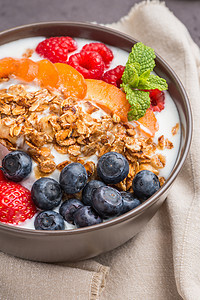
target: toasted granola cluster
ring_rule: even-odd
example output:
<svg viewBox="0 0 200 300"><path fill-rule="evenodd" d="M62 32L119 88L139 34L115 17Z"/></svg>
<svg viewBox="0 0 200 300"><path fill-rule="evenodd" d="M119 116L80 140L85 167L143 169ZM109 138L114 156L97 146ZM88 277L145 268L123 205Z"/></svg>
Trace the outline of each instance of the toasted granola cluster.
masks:
<svg viewBox="0 0 200 300"><path fill-rule="evenodd" d="M37 177L45 176L51 173L57 169L61 171L66 165L72 162L78 162L84 165L91 179L96 177L96 167L91 157L93 155L101 156L105 153L111 151L115 151L122 154L128 159L130 171L126 179L116 185L118 188L125 191L131 189L132 181L136 173L142 170L150 170L159 176L159 169L164 168L166 163L165 157L161 153L156 153L156 149L172 148L173 144L162 136L158 139L158 144L155 144L152 138L146 137L136 131L134 124L121 122L120 118L116 115L111 116L103 114L103 116L96 118L94 113L100 109L87 100L79 102L78 99L70 97L66 98L60 93L46 89L42 89L35 92L27 92L26 88L22 85L13 85L6 89L0 90L0 142L10 150L21 149L25 149L38 164ZM59 153L68 155L66 160L56 165L52 152L53 148ZM161 185L164 183L164 178L160 178Z"/></svg>

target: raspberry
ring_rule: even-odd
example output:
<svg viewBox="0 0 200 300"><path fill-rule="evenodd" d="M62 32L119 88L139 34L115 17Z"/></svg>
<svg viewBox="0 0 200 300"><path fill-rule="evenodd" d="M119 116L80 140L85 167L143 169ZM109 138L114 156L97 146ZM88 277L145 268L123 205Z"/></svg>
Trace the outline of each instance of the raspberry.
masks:
<svg viewBox="0 0 200 300"><path fill-rule="evenodd" d="M0 181L0 222L13 224L17 224L31 218L35 215L36 211L36 209L33 202L31 198L31 193L29 190L17 183L12 182L8 181Z"/></svg>
<svg viewBox="0 0 200 300"><path fill-rule="evenodd" d="M83 46L82 50L87 51L93 51L98 52L101 56L105 64L106 68L108 68L110 63L113 59L114 57L112 52L105 44L101 43L92 43L88 44L85 44L87 45Z"/></svg>
<svg viewBox="0 0 200 300"><path fill-rule="evenodd" d="M109 70L108 71L104 73L102 80L106 82L114 85L119 88L120 88L120 85L122 82L121 78L123 74L125 67L121 65L119 65L113 69Z"/></svg>
<svg viewBox="0 0 200 300"><path fill-rule="evenodd" d="M153 90L149 90L150 94L149 94L151 101L150 110L151 108L154 112L155 111L159 112L163 110L165 106L165 95L163 91L160 91L157 89Z"/></svg>
<svg viewBox="0 0 200 300"><path fill-rule="evenodd" d="M77 48L77 44L75 40L70 37L66 36L67 37L62 36L64 37L52 37L41 42L40 42L36 48L36 52L43 57L49 59L51 62L56 63L61 63L65 62L66 63L68 57L68 53L76 50Z"/></svg>
<svg viewBox="0 0 200 300"><path fill-rule="evenodd" d="M83 78L90 79L99 79L102 77L104 70L105 65L102 59L101 54L100 56L97 52L91 51L81 51L81 52L70 56L68 62L68 64L72 66L73 67L85 77Z"/></svg>

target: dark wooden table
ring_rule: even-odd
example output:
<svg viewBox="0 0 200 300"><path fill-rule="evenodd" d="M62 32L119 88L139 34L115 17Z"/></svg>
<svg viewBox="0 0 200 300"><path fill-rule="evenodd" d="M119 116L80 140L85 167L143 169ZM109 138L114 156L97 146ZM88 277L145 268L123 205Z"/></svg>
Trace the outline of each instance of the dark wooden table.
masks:
<svg viewBox="0 0 200 300"><path fill-rule="evenodd" d="M122 17L127 14L134 3L140 2L140 0L65 0L0 0L0 30L7 29L16 26L41 21L95 21L99 23L110 23L118 21ZM187 27L196 43L200 46L200 0L166 0L166 4L174 13Z"/></svg>

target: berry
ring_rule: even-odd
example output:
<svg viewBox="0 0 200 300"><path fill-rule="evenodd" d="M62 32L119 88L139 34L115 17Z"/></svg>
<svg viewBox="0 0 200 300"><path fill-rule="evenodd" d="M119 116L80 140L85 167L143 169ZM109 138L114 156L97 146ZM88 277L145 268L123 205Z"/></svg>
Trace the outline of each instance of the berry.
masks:
<svg viewBox="0 0 200 300"><path fill-rule="evenodd" d="M133 180L132 185L134 193L135 196L141 200L145 200L152 196L155 192L159 190L160 186L160 183L158 178L153 172L146 170L142 170L136 174Z"/></svg>
<svg viewBox="0 0 200 300"><path fill-rule="evenodd" d="M58 63L58 62L62 63L66 63L68 57L68 53L76 50L77 48L77 44L75 40L70 37L66 36L61 36L63 37L52 37L48 39L46 39L38 44L35 51L40 55L45 58L49 59L52 63Z"/></svg>
<svg viewBox="0 0 200 300"><path fill-rule="evenodd" d="M132 193L123 191L121 192L120 193L122 197L123 203L123 212L121 213L125 213L135 208L136 207L141 204L140 200L135 197L134 196Z"/></svg>
<svg viewBox="0 0 200 300"><path fill-rule="evenodd" d="M83 78L94 79L100 79L102 76L104 71L105 65L103 61L101 56L96 52L92 51L81 51L81 52L70 56L68 62L68 64L72 66L73 67L85 77Z"/></svg>
<svg viewBox="0 0 200 300"><path fill-rule="evenodd" d="M106 183L109 184L114 184L118 183L126 178L129 172L129 164L127 160L122 154L115 152L108 152L103 155L102 155L97 164L97 173L100 178Z"/></svg>
<svg viewBox="0 0 200 300"><path fill-rule="evenodd" d="M85 168L82 164L78 163L70 163L69 165L65 166L61 172L59 182L60 180L60 184L64 192L70 194L74 194L79 192L83 189L87 182L88 176L87 177L87 172Z"/></svg>
<svg viewBox="0 0 200 300"><path fill-rule="evenodd" d="M74 224L74 216L73 216L76 211L83 206L83 203L80 201L76 199L70 199L67 201L63 202L61 206L60 207L59 212L65 220L69 223Z"/></svg>
<svg viewBox="0 0 200 300"><path fill-rule="evenodd" d="M102 222L102 220L98 215L93 209L92 207L88 206L83 206L74 213L74 220L75 224L78 228L80 227L84 227L93 225L98 224Z"/></svg>
<svg viewBox="0 0 200 300"><path fill-rule="evenodd" d="M47 177L43 177L34 182L31 191L32 198L34 202L37 207L43 210L47 210L52 209L56 207L60 204L62 197L62 192L61 188L59 184L56 180Z"/></svg>
<svg viewBox="0 0 200 300"><path fill-rule="evenodd" d="M0 181L0 222L14 224L19 224L19 223L31 218L35 215L36 211L36 209L34 203L32 202L31 195L30 191L24 187L19 184L14 182L4 181Z"/></svg>
<svg viewBox="0 0 200 300"><path fill-rule="evenodd" d="M151 101L150 110L151 108L154 112L155 111L159 112L163 110L165 106L165 95L163 91L160 91L157 89L153 90L150 90L149 93L151 94L149 94Z"/></svg>
<svg viewBox="0 0 200 300"><path fill-rule="evenodd" d="M47 211L43 211L38 214L35 219L34 224L36 230L64 230L65 227L64 220L60 214L54 211L49 210Z"/></svg>
<svg viewBox="0 0 200 300"><path fill-rule="evenodd" d="M95 192L92 201L92 205L93 207L101 217L105 219L108 218L120 215L122 211L123 207L123 202L122 197L119 191L118 191L114 188L107 186L106 186L98 188Z"/></svg>
<svg viewBox="0 0 200 300"><path fill-rule="evenodd" d="M104 186L106 185L102 182L97 180L92 180L88 182L84 188L82 192L82 200L85 205L91 205L91 202L94 195L94 193L98 187Z"/></svg>
<svg viewBox="0 0 200 300"><path fill-rule="evenodd" d="M105 44L96 42L98 43L90 43L83 46L82 50L87 51L94 51L100 54L104 63L105 63L106 67L107 68L108 68L110 63L113 59L114 58L113 53Z"/></svg>
<svg viewBox="0 0 200 300"><path fill-rule="evenodd" d="M6 178L12 181L17 182L21 181L25 178L31 173L32 169L32 161L29 155L25 152L16 150L7 154L3 159L2 162L2 169Z"/></svg>
<svg viewBox="0 0 200 300"><path fill-rule="evenodd" d="M113 69L109 70L103 74L102 80L110 84L112 84L117 87L118 87L119 89L122 82L122 78L121 80L125 67L121 65L119 65Z"/></svg>

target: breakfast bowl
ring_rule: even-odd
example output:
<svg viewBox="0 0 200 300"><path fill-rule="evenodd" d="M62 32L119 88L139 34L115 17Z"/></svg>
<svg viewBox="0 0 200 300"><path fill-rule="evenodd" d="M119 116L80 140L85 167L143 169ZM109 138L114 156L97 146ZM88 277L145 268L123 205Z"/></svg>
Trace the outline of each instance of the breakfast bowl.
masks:
<svg viewBox="0 0 200 300"><path fill-rule="evenodd" d="M162 187L155 192L152 196L133 209L125 213L95 225L64 230L34 230L36 229L20 226L16 226L0 222L0 250L5 253L22 258L30 260L46 262L77 261L90 258L111 250L121 245L136 235L144 226L148 226L148 222L154 215L165 200L169 191L185 162L190 146L192 134L192 118L190 104L185 90L176 74L171 68L160 56L156 54L156 66L154 70L157 75L161 76L167 81L168 87L168 92L174 103L178 114L179 122L179 127L174 127L175 131L179 129L179 139L176 154L171 166L171 169ZM14 48L14 42L23 39L37 37L43 37L47 38L51 37L68 36L75 38L86 39L89 41L99 41L105 44L109 47L119 49L129 53L133 47L138 41L129 36L102 26L86 23L64 22L50 22L27 25L8 30L0 33L0 47L11 42ZM166 123L171 118L171 114L166 116Z"/></svg>

